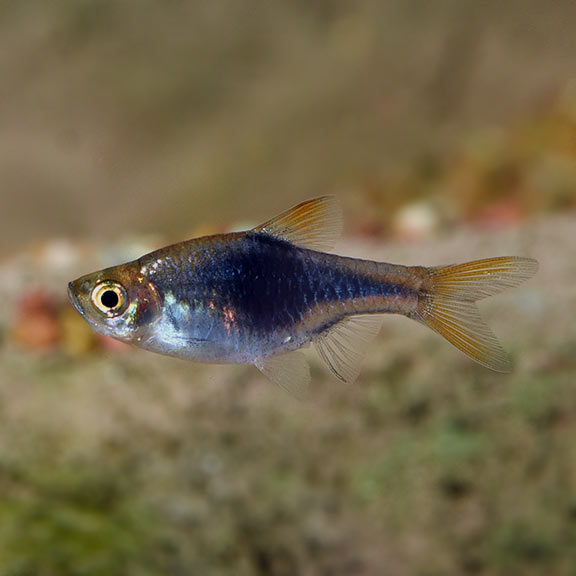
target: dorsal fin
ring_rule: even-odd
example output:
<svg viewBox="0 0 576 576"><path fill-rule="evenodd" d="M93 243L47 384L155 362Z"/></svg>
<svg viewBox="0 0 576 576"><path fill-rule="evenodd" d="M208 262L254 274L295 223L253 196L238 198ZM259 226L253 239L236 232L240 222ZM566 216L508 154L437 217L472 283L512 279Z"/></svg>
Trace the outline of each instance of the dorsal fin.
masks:
<svg viewBox="0 0 576 576"><path fill-rule="evenodd" d="M337 378L346 383L353 383L359 374L362 362L371 342L379 333L383 320L382 315L372 315L368 316L357 316L347 317L324 331L314 342L316 349L320 356Z"/></svg>
<svg viewBox="0 0 576 576"><path fill-rule="evenodd" d="M333 248L342 231L342 211L338 199L333 196L323 196L300 203L252 230L256 232L268 234L276 238L290 242L300 247L318 250L329 250Z"/></svg>

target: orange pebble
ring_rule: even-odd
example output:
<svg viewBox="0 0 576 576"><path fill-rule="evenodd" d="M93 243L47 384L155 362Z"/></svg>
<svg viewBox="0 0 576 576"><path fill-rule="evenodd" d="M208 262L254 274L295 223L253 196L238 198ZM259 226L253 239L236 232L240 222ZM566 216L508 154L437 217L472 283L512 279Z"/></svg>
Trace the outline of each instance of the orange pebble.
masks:
<svg viewBox="0 0 576 576"><path fill-rule="evenodd" d="M52 315L42 313L40 314L32 314L24 316L18 319L12 330L12 336L16 343L25 349L40 350L51 348L57 345L61 337L61 330L56 318Z"/></svg>
<svg viewBox="0 0 576 576"><path fill-rule="evenodd" d="M25 293L17 304L17 315L11 331L12 337L17 344L26 349L40 350L55 347L61 338L61 330L58 320L54 300L49 294L41 290Z"/></svg>

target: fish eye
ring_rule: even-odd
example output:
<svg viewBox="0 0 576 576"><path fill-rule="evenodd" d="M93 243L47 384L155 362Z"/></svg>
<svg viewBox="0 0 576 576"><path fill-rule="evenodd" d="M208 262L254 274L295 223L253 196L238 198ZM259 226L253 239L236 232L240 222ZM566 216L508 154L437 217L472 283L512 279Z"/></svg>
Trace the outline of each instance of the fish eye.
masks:
<svg viewBox="0 0 576 576"><path fill-rule="evenodd" d="M116 316L122 314L125 310L127 306L127 296L126 291L122 285L118 283L109 281L98 284L93 290L91 296L92 304L101 312L110 317Z"/></svg>

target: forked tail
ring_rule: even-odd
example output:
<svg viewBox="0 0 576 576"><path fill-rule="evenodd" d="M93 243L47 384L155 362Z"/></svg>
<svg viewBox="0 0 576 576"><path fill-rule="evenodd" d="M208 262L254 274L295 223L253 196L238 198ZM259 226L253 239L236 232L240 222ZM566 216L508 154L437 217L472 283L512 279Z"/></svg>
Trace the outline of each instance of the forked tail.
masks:
<svg viewBox="0 0 576 576"><path fill-rule="evenodd" d="M412 316L438 333L471 358L481 364L496 371L507 372L511 369L510 361L494 334L480 316L476 301L497 294L506 289L517 286L534 275L538 268L537 260L515 257L500 257L475 261L463 264L431 268L426 269L427 273L423 282L416 311Z"/></svg>

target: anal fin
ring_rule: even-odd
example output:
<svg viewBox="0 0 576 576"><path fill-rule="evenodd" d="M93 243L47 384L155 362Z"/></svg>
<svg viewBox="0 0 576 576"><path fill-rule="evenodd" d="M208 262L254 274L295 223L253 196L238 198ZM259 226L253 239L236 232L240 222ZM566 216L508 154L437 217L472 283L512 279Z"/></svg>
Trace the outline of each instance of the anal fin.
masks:
<svg viewBox="0 0 576 576"><path fill-rule="evenodd" d="M384 318L379 315L364 315L347 317L329 328L314 341L315 346L320 356L337 378L346 383L351 383L355 381L361 369L361 365L370 343L378 335Z"/></svg>

